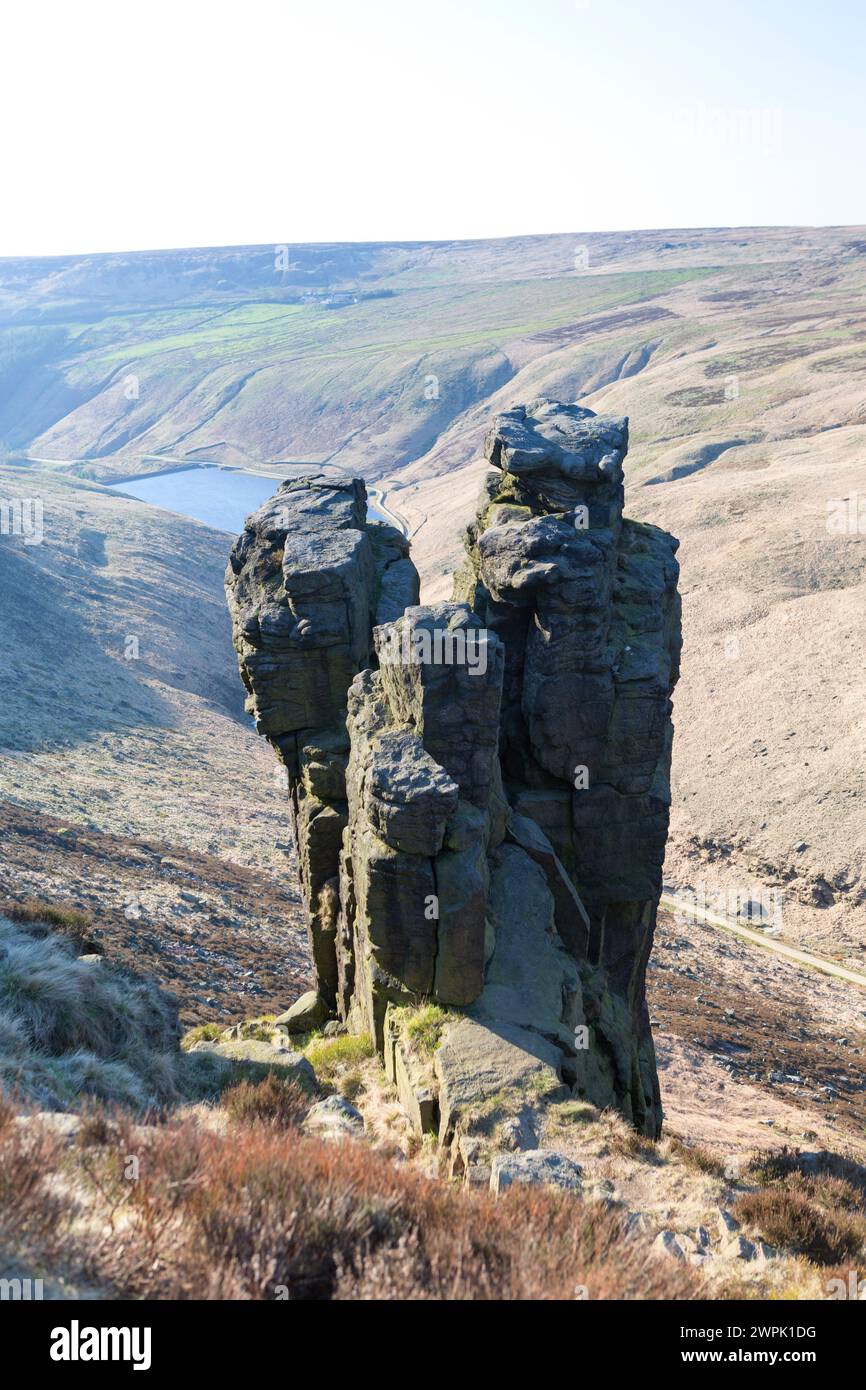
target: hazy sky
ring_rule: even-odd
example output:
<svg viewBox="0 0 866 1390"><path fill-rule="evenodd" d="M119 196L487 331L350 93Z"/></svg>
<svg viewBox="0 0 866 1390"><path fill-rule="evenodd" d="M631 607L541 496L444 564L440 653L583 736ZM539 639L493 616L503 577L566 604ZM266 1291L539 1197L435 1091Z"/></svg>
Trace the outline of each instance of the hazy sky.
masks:
<svg viewBox="0 0 866 1390"><path fill-rule="evenodd" d="M282 0L102 2L98 0L30 1L3 10L1 255L40 254L241 243L483 237L527 233L679 226L865 222L863 173L866 97L863 68L866 9L860 0L455 0Z"/></svg>

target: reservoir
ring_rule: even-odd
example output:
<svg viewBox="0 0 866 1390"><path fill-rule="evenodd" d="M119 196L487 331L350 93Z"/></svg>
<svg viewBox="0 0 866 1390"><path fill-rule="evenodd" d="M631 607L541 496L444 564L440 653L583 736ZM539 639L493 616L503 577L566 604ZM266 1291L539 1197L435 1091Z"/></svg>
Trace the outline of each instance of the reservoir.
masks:
<svg viewBox="0 0 866 1390"><path fill-rule="evenodd" d="M243 528L245 519L276 491L281 479L264 477L212 467L196 467L113 483L112 488L148 503L186 516L236 536ZM367 515L370 520L387 520L374 501L368 499Z"/></svg>

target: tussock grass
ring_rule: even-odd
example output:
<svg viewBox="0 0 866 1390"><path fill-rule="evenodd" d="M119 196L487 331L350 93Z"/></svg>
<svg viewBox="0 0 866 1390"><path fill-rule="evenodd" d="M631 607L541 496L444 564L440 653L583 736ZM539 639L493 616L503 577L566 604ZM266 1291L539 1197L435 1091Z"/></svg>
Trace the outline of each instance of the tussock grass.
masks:
<svg viewBox="0 0 866 1390"><path fill-rule="evenodd" d="M425 1056L432 1056L440 1044L443 1030L451 1015L439 1005L430 1003L413 1010L409 1010L402 1026L402 1033L410 1045Z"/></svg>
<svg viewBox="0 0 866 1390"><path fill-rule="evenodd" d="M725 1161L710 1150L700 1145L686 1143L672 1136L667 1139L668 1153L679 1160L689 1169L711 1176L720 1180L726 1180L728 1176Z"/></svg>
<svg viewBox="0 0 866 1390"><path fill-rule="evenodd" d="M278 1129L298 1128L310 1107L310 1095L294 1083L271 1072L265 1079L257 1084L245 1080L229 1088L222 1094L221 1105L233 1120L244 1124L262 1123Z"/></svg>
<svg viewBox="0 0 866 1390"><path fill-rule="evenodd" d="M18 923L0 916L0 1086L26 1103L50 1110L72 1109L91 1096L141 1111L178 1100L188 1088L206 1088L214 1082L206 1059L180 1057L176 1001L151 982L109 962L80 960L73 938L47 930L45 919L28 916Z"/></svg>
<svg viewBox="0 0 866 1390"><path fill-rule="evenodd" d="M656 1142L640 1134L616 1112L606 1111L604 1117L607 1123L608 1131L606 1139L609 1150L616 1155L646 1163L659 1164L662 1160Z"/></svg>
<svg viewBox="0 0 866 1390"><path fill-rule="evenodd" d="M236 1040L249 1040L270 1042L275 1032L276 1014L267 1014L244 1020L240 1023L225 1029L222 1035L225 1041Z"/></svg>
<svg viewBox="0 0 866 1390"><path fill-rule="evenodd" d="M184 1051L189 1051L196 1043L210 1041L216 1042L221 1040L226 1030L224 1026L218 1023L209 1022L195 1026L184 1034L180 1044Z"/></svg>
<svg viewBox="0 0 866 1390"><path fill-rule="evenodd" d="M337 1088L340 1095L350 1102L356 1101L365 1089L365 1080L362 1070L358 1067L353 1067L348 1071L341 1074L337 1080Z"/></svg>
<svg viewBox="0 0 866 1390"><path fill-rule="evenodd" d="M577 1100L566 1100L551 1108L551 1113L556 1123L561 1126L566 1126L597 1123L600 1117L600 1113L595 1106L588 1102Z"/></svg>
<svg viewBox="0 0 866 1390"><path fill-rule="evenodd" d="M102 954L102 948L94 936L95 926L90 915L72 907L30 899L19 902L12 899L0 899L0 914L10 922L32 926L35 935L44 936L51 930L69 937L77 946L79 954L90 953Z"/></svg>

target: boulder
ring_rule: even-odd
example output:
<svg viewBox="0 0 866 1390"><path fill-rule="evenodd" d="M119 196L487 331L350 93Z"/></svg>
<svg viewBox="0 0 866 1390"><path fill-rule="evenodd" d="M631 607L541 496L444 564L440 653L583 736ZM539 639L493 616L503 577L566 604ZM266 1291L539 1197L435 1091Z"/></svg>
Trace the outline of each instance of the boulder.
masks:
<svg viewBox="0 0 866 1390"><path fill-rule="evenodd" d="M495 1194L499 1194L515 1184L552 1186L580 1193L582 1186L582 1169L575 1161L552 1150L537 1149L525 1152L499 1155L493 1158L489 1189Z"/></svg>
<svg viewBox="0 0 866 1390"><path fill-rule="evenodd" d="M523 1108L519 1115L513 1116L503 1122L499 1129L498 1140L503 1149L513 1152L538 1149L537 1118L528 1106Z"/></svg>
<svg viewBox="0 0 866 1390"><path fill-rule="evenodd" d="M304 1089L311 1090L316 1086L315 1072L309 1060L301 1053L260 1040L249 1039L224 1042L198 1042L189 1051L195 1053L205 1053L226 1063L235 1065L242 1075L252 1073L263 1076L272 1070L284 1079L294 1081Z"/></svg>
<svg viewBox="0 0 866 1390"><path fill-rule="evenodd" d="M628 445L628 420L624 417L598 417L589 409L548 400L540 400L528 406L518 406L497 416L485 442L485 455L492 464L518 480L517 496L541 500L547 510L568 510L585 501L598 509L597 526L612 520L604 505L621 508L622 464Z"/></svg>
<svg viewBox="0 0 866 1390"><path fill-rule="evenodd" d="M303 1128L306 1132L328 1141L361 1138L364 1134L364 1121L360 1111L348 1101L337 1095L332 1095L312 1106L304 1119Z"/></svg>
<svg viewBox="0 0 866 1390"><path fill-rule="evenodd" d="M328 1008L321 995L314 989L302 995L287 1011L276 1018L274 1024L275 1028L283 1029L290 1034L301 1034L313 1031L322 1027L328 1019Z"/></svg>
<svg viewBox="0 0 866 1390"><path fill-rule="evenodd" d="M446 1025L434 1057L434 1068L439 1087L440 1143L450 1144L460 1123L462 1133L471 1125L497 1118L501 1120L522 1109L528 1096L538 1103L565 1099L569 1093L560 1076L561 1049L540 1035L512 1023L496 1021L484 1022L466 1017Z"/></svg>
<svg viewBox="0 0 866 1390"><path fill-rule="evenodd" d="M687 1252L682 1238L669 1229L659 1233L653 1242L651 1248L654 1254L681 1261L685 1261Z"/></svg>

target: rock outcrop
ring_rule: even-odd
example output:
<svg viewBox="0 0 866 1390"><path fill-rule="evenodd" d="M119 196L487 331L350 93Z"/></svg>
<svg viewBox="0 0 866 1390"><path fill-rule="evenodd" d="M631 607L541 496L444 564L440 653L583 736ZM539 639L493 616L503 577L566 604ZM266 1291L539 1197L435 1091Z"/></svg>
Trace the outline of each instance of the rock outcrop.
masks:
<svg viewBox="0 0 866 1390"><path fill-rule="evenodd" d="M557 929L583 967L583 1000L589 1033L586 1091L598 1103L614 1104L650 1135L660 1127L660 1106L644 984L661 886L670 799L671 693L678 676L681 639L675 539L656 528L623 518L623 462L629 441L626 419L598 417L582 407L543 401L499 415L485 443L492 469L485 483L476 521L468 532L468 562L455 587L507 649L499 754L517 842L544 867L556 907ZM530 843L540 830L549 842L551 858ZM567 887L578 892L586 914L574 911Z"/></svg>
<svg viewBox="0 0 866 1390"><path fill-rule="evenodd" d="M328 1014L335 1013L338 987L337 938L339 911L339 870L343 833L348 823L346 780L349 746L346 718L348 690L357 672L372 663L372 626L418 600L418 575L408 557L408 543L396 529L366 524L366 492L362 481L338 485L306 479L286 484L250 518L232 551L226 575L226 588L240 670L257 731L268 736L286 772L290 810L317 988Z"/></svg>
<svg viewBox="0 0 866 1390"><path fill-rule="evenodd" d="M248 520L227 569L227 593L248 708L284 765L318 994L298 1009L298 1019L340 1018L352 1031L370 1033L418 1130L437 1130L454 1172L489 1182L491 1151L536 1148L545 1109L576 1095L600 1107L616 1106L645 1134L660 1132L661 1107L644 991L667 829L672 693L679 655L676 543L663 532L622 519L622 465L627 446L627 421L597 417L580 407L543 402L499 416L486 444L492 470L467 539L467 561L451 603L421 606L407 540L390 527L367 521L364 483L289 482Z"/></svg>

